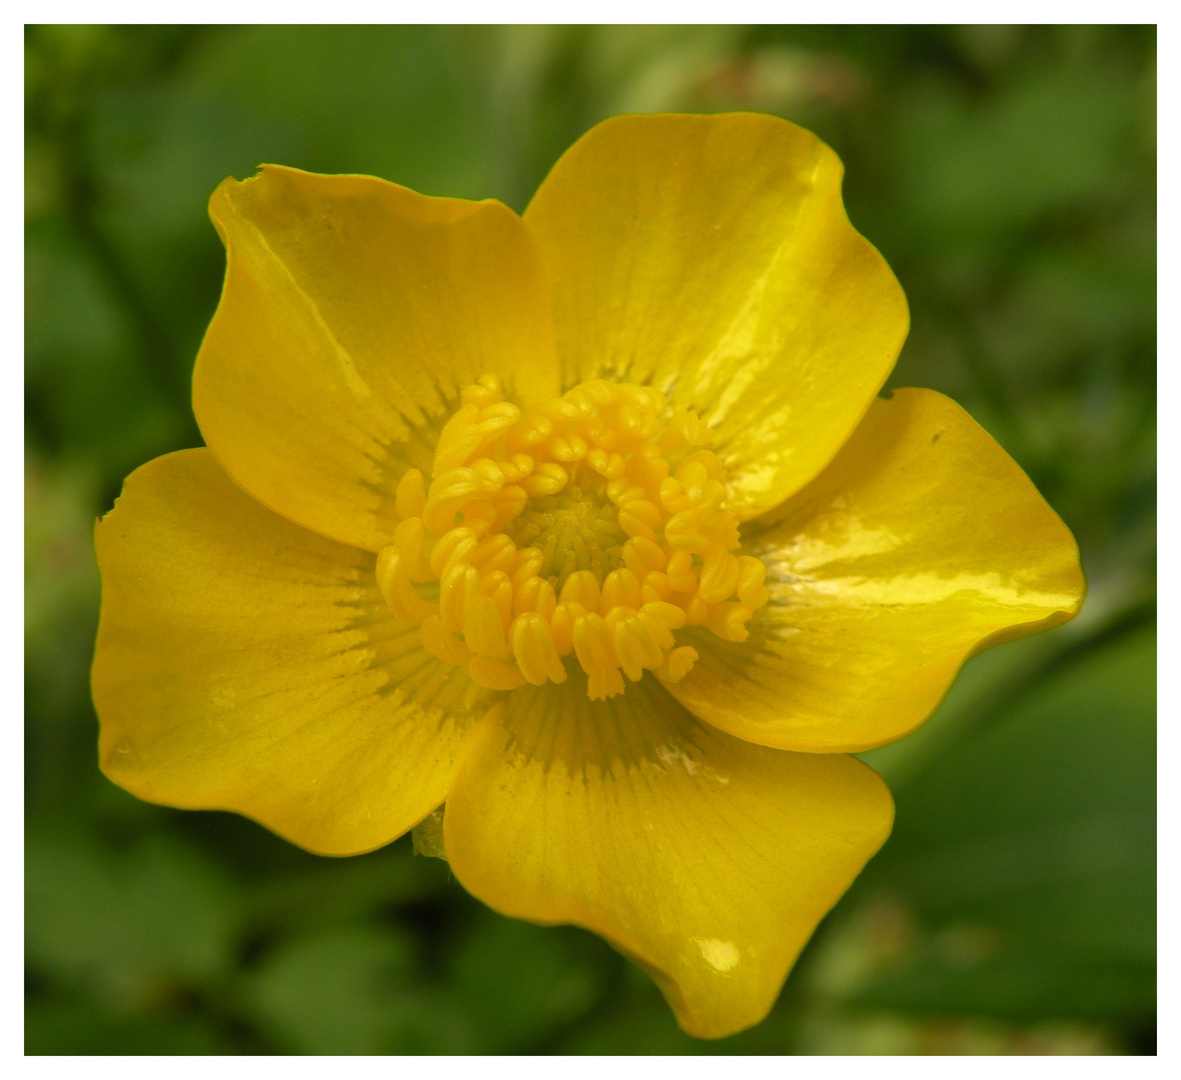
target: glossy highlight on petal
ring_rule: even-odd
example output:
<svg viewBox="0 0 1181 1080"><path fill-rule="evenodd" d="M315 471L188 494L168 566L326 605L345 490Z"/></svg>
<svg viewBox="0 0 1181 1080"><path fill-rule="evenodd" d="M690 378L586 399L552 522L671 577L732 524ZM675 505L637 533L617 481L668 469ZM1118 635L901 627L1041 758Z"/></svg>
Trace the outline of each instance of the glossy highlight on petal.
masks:
<svg viewBox="0 0 1181 1080"><path fill-rule="evenodd" d="M811 485L751 529L747 543L768 569L769 602L754 614L747 644L737 648L704 636L688 637L702 657L672 693L697 715L743 739L785 749L823 752L864 750L900 738L929 717L965 660L982 648L1064 623L1079 610L1086 589L1073 536L1015 463L956 403L931 390L899 390L888 400L879 399L837 459Z"/></svg>

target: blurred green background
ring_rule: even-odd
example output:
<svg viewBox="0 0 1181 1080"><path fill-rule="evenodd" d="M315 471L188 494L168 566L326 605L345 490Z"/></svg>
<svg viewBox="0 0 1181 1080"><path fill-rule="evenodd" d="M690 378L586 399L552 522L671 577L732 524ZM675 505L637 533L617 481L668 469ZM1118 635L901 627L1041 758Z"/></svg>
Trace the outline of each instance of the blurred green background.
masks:
<svg viewBox="0 0 1181 1080"><path fill-rule="evenodd" d="M1154 27L37 27L26 35L26 719L27 1051L32 1054L567 1053L1154 1053L1155 1041L1155 33ZM596 121L620 111L771 111L817 131L844 158L849 217L885 254L909 296L914 328L890 385L932 386L957 398L1015 457L1078 536L1091 589L1075 623L973 659L936 715L916 736L864 756L889 780L898 804L895 834L814 937L765 1024L715 1044L684 1037L649 979L593 936L572 928L542 929L500 918L466 895L440 861L413 856L407 838L369 856L337 861L310 856L232 814L178 812L138 802L100 776L87 678L100 594L90 531L129 471L153 456L201 442L188 404L191 364L220 289L224 255L204 208L217 182L271 161L317 171L373 173L430 194L501 198L519 211L559 153Z"/></svg>

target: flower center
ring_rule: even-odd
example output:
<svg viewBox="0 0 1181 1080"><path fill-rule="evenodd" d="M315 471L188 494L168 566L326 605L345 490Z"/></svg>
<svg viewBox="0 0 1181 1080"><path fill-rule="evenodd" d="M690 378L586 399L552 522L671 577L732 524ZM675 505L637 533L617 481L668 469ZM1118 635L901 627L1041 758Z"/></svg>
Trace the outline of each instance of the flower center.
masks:
<svg viewBox="0 0 1181 1080"><path fill-rule="evenodd" d="M542 563L537 573L559 593L573 572L589 570L600 584L611 571L624 567L623 546L629 538L618 523L618 510L613 504L595 497L592 489L571 485L560 493L533 500L510 525L508 532L519 548L532 547L542 552Z"/></svg>
<svg viewBox="0 0 1181 1080"><path fill-rule="evenodd" d="M583 667L591 699L612 697L649 670L669 684L681 680L698 658L695 648L675 645L674 630L701 625L728 641L746 640L745 622L768 600L762 561L732 552L739 547L737 520L725 509L724 470L707 446L711 431L692 411L670 410L665 396L655 388L593 380L558 397L523 409L503 399L498 379L487 376L461 393L461 406L441 431L429 484L418 470L408 470L397 487L395 541L377 554L377 580L397 617L418 627L424 648L446 663L465 667L476 684L498 690L567 679L567 662Z"/></svg>

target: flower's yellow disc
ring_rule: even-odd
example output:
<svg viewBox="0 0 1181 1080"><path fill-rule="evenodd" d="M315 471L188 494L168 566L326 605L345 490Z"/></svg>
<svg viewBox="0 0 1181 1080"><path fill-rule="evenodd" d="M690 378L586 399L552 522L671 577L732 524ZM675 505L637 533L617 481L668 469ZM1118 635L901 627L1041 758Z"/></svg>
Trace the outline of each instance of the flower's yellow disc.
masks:
<svg viewBox="0 0 1181 1080"><path fill-rule="evenodd" d="M726 641L746 640L745 624L768 599L763 561L733 552L740 546L737 521L726 509L725 470L707 446L711 432L692 411L671 411L664 393L649 387L595 380L523 410L505 399L495 375L461 391L461 406L440 432L428 485L417 469L407 470L397 488L394 542L377 553L376 577L393 612L406 623L419 626L424 648L448 664L464 668L476 684L498 691L567 680L565 658L573 657L587 676L590 699L610 698L651 670L665 683L679 682L691 668L699 653L676 642L674 631L686 626L702 626Z"/></svg>

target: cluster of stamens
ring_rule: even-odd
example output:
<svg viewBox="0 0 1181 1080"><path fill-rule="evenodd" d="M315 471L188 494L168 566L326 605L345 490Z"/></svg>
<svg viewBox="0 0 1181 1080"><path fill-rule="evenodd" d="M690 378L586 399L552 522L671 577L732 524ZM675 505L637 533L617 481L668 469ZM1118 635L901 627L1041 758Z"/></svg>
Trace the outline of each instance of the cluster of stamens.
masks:
<svg viewBox="0 0 1181 1080"><path fill-rule="evenodd" d="M724 469L707 446L711 431L692 411L670 411L665 395L652 387L593 380L558 397L522 408L504 400L497 378L487 376L461 393L461 406L440 433L429 486L419 470L408 470L396 489L398 523L392 543L377 554L377 580L389 605L398 618L418 626L424 649L451 665L465 667L476 684L498 691L567 680L567 658L574 658L586 674L591 699L612 697L649 670L670 684L684 677L698 657L695 648L675 645L674 630L699 625L730 641L746 640L746 622L768 599L763 562L733 553L739 546L737 520L724 507Z"/></svg>

